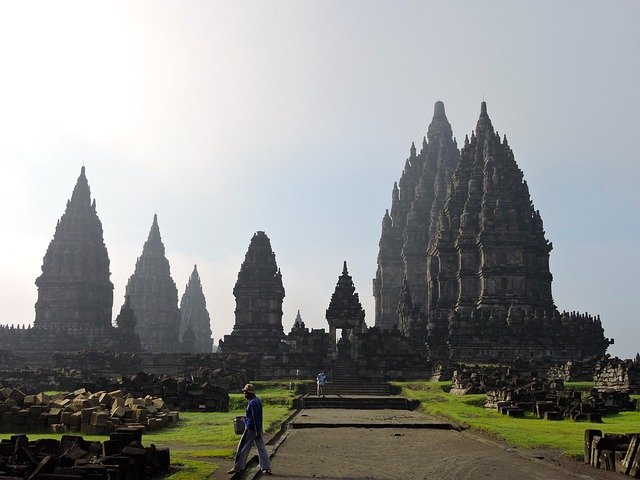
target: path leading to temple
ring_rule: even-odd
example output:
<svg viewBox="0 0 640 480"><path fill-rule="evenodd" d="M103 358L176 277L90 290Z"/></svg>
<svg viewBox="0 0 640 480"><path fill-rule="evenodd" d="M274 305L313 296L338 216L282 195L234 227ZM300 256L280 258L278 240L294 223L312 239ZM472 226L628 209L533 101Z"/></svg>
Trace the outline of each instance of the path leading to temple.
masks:
<svg viewBox="0 0 640 480"><path fill-rule="evenodd" d="M615 474L592 469L570 460L550 460L547 452L521 452L477 435L445 428L444 423L413 411L384 410L308 409L301 411L292 421L284 440L277 449L272 459L273 478L295 480L324 479L328 480L361 479L389 480L406 479L475 479L489 478L499 480L528 479L561 480L575 478L584 479L621 478Z"/></svg>

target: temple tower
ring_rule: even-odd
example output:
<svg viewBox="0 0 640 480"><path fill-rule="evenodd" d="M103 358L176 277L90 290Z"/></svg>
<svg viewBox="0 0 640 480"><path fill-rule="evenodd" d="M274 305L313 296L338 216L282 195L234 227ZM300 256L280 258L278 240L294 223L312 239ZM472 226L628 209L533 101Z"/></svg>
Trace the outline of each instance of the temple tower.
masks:
<svg viewBox="0 0 640 480"><path fill-rule="evenodd" d="M335 349L336 343L336 337L337 329L342 329L341 339L337 346L337 353L340 354L342 345L347 345L349 349L345 349L344 353L349 353L350 358L355 361L358 357L360 339L364 324L365 313L362 307L351 276L349 275L346 260L343 265L343 269L342 273L339 277L328 308L326 311L326 318L329 324L331 341Z"/></svg>
<svg viewBox="0 0 640 480"><path fill-rule="evenodd" d="M301 316L300 311L301 310L298 310L292 328L295 329L303 329L305 328L305 324Z"/></svg>
<svg viewBox="0 0 640 480"><path fill-rule="evenodd" d="M124 351L140 351L141 347L139 336L135 331L137 320L133 310L131 307L130 298L127 294L125 297L125 302L121 307L120 312L116 318L117 329L113 329L113 334L117 339L116 349Z"/></svg>
<svg viewBox="0 0 640 480"><path fill-rule="evenodd" d="M177 288L171 276L169 263L165 255L165 248L162 241L157 221L155 214L148 238L143 247L142 254L137 260L134 272L129 279L126 289L126 293L130 298L131 307L135 313L137 320L136 331L139 335L144 348L151 352L173 352L179 350L180 313L178 307Z"/></svg>
<svg viewBox="0 0 640 480"><path fill-rule="evenodd" d="M545 238L541 217L531 201L527 184L506 139L501 140L493 128L486 109L486 103L482 102L481 111L475 132L466 141L461 151L459 165L452 178L445 205L439 218L437 238L431 245L428 263L429 305L431 310L467 312L477 309L486 309L505 312L514 304L523 310L550 312L555 309L551 289L552 276L549 270L549 254L553 246Z"/></svg>
<svg viewBox="0 0 640 480"><path fill-rule="evenodd" d="M261 353L266 355L275 354L279 351L280 343L285 337L282 322L282 305L285 294L281 273L276 263L276 259L268 236L262 231L258 231L252 238L238 275L238 279L233 291L236 300L235 323L233 331L230 335L226 335L220 345L223 352L242 352Z"/></svg>
<svg viewBox="0 0 640 480"><path fill-rule="evenodd" d="M102 225L97 215L95 201L91 201L90 190L83 166L65 211L58 222L53 239L50 243L43 260L42 273L35 282L38 288L38 298L35 305L36 315L33 327L59 326L63 327L85 326L98 328L107 328L111 326L113 299L113 285L110 280L109 261L107 250L104 243Z"/></svg>
<svg viewBox="0 0 640 480"><path fill-rule="evenodd" d="M387 329L399 324L398 308L404 280L408 282L415 306L420 310L426 310L427 296L427 252L435 234L437 216L444 204L446 189L459 157L458 149L446 116L443 103L439 101L435 104L433 117L419 155L413 143L399 183L393 187L391 213L387 210L383 218L376 276L374 280L374 294L376 306L375 322L377 326Z"/></svg>
<svg viewBox="0 0 640 480"><path fill-rule="evenodd" d="M180 303L180 314L181 318L180 331L180 337L183 344L186 345L184 337L190 325L194 336L194 351L198 353L211 353L213 348L210 316L208 312L199 274L195 264L193 271L190 277Z"/></svg>

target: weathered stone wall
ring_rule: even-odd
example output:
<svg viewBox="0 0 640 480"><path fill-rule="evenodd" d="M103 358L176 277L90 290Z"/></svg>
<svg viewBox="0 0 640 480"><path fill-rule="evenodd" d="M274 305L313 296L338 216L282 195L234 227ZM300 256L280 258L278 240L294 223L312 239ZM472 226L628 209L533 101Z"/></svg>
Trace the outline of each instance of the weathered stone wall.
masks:
<svg viewBox="0 0 640 480"><path fill-rule="evenodd" d="M140 370L140 358L132 353L121 352L114 350L83 350L72 352L55 352L52 357L52 363L55 368L77 369L82 371L84 375L93 374L102 376L115 375L113 376L125 375Z"/></svg>
<svg viewBox="0 0 640 480"><path fill-rule="evenodd" d="M568 361L561 364L555 365L549 369L547 376L551 379L561 379L565 381L592 381L596 365L603 357L598 356L586 359L582 361Z"/></svg>
<svg viewBox="0 0 640 480"><path fill-rule="evenodd" d="M510 312L475 311L471 314L455 313L439 320L427 330L434 333L428 335L429 349L432 359L445 355L445 359L459 363L499 363L512 364L518 361L527 361L531 359L546 364L546 369L559 362L574 361L604 354L610 342L604 337L600 318L574 313L540 315L535 312L511 310ZM439 328L438 322L445 322L446 328ZM447 331L442 338L442 330ZM442 344L444 349L437 349Z"/></svg>
<svg viewBox="0 0 640 480"><path fill-rule="evenodd" d="M593 378L594 388L600 391L615 391L633 393L640 393L640 364L631 360L622 360L616 357L598 362L595 368Z"/></svg>
<svg viewBox="0 0 640 480"><path fill-rule="evenodd" d="M398 329L384 329L377 327L370 327L362 336L360 351L361 355L358 364L360 377L378 381L387 380L401 380L422 379L430 377L432 367L428 360L424 346L402 335Z"/></svg>

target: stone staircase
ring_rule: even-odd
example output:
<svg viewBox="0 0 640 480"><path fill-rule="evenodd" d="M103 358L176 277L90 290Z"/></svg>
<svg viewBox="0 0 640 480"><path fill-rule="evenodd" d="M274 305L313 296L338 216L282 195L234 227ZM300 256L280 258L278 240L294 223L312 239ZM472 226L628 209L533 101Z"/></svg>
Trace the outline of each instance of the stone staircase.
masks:
<svg viewBox="0 0 640 480"><path fill-rule="evenodd" d="M392 386L387 383L378 383L366 382L355 380L348 380L336 380L325 385L325 395L348 395L371 396L390 396L393 392Z"/></svg>
<svg viewBox="0 0 640 480"><path fill-rule="evenodd" d="M322 408L349 409L356 409L360 410L365 409L375 410L384 409L407 410L413 410L413 403L407 398L398 396L366 396L350 395L346 396L338 395L331 395L320 397L313 395L305 395L299 399L299 408L311 409Z"/></svg>
<svg viewBox="0 0 640 480"><path fill-rule="evenodd" d="M315 390L316 386L312 384L308 385L306 394L298 398L298 408L326 408L349 409L389 409L412 410L414 406L412 401L404 397L394 395L394 388L391 384L383 382L379 383L355 379L342 376L325 385L324 396L318 397ZM336 379L334 367L334 379Z"/></svg>

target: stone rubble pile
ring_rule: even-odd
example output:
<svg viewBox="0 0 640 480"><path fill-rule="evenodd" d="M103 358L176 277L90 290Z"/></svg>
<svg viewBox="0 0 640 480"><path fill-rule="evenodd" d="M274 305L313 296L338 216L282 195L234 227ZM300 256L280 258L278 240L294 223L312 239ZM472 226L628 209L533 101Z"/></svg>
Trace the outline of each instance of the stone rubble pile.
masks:
<svg viewBox="0 0 640 480"><path fill-rule="evenodd" d="M143 396L146 392L163 398L166 406L172 409L178 409L184 411L229 411L229 398L228 391L219 386L208 381L194 381L192 376L181 376L175 377L159 376L138 372L137 374L122 380L122 389L135 396Z"/></svg>
<svg viewBox="0 0 640 480"><path fill-rule="evenodd" d="M476 366L472 367L462 366L454 370L452 378L452 388L449 393L456 394L474 394L483 393L500 388L517 388L525 386L538 381L537 374L529 370L521 371L512 367L500 366Z"/></svg>
<svg viewBox="0 0 640 480"><path fill-rule="evenodd" d="M593 377L594 387L599 391L614 391L632 393L640 393L640 363L629 360L622 360L616 357L607 359L597 363L595 367Z"/></svg>
<svg viewBox="0 0 640 480"><path fill-rule="evenodd" d="M121 352L112 350L80 350L82 351L62 352L55 352L52 357L54 367L64 369L81 369L85 377L92 374L104 376L107 372L112 372L118 374L122 374L133 371L139 370L140 360L134 353Z"/></svg>
<svg viewBox="0 0 640 480"><path fill-rule="evenodd" d="M623 434L603 434L600 430L586 429L584 437L584 463L589 464L593 467L628 475L634 478L640 478L640 434L635 433Z"/></svg>
<svg viewBox="0 0 640 480"><path fill-rule="evenodd" d="M603 357L596 356L580 361L568 361L562 364L556 365L549 369L547 375L549 379L561 379L566 382L573 381L592 381L596 365Z"/></svg>
<svg viewBox="0 0 640 480"><path fill-rule="evenodd" d="M246 378L265 378L264 372L261 369L261 357L251 354L229 353L223 354L197 354L184 356L182 360L183 363L180 374L184 376L190 376L195 382L209 382L214 383L226 390L236 390L243 387Z"/></svg>
<svg viewBox="0 0 640 480"><path fill-rule="evenodd" d="M579 421L601 422L604 415L616 414L622 411L632 411L636 409L636 400L631 399L628 394L617 392L602 392L592 391L590 395L583 399L581 391L565 390L562 381L557 380L549 383L538 381L520 388L503 388L487 391L486 408L496 408L500 413L514 417L523 417L526 412L530 412L541 418L548 420L557 420L568 419Z"/></svg>
<svg viewBox="0 0 640 480"><path fill-rule="evenodd" d="M121 426L133 426L151 430L161 429L178 421L179 416L177 411L171 411L163 399L149 395L138 398L118 390L109 392L103 391L92 393L84 389L80 389L68 394L61 394L50 396L45 393L34 395L26 395L18 389L2 388L0 392L0 431L6 432L25 431L51 431L56 433L79 432L94 435L111 433Z"/></svg>
<svg viewBox="0 0 640 480"><path fill-rule="evenodd" d="M84 440L81 436L63 435L60 440L52 439L41 439L31 442L26 435L16 435L0 441L0 478L10 480L26 479L33 480L81 480L85 479L98 480L141 480L155 478L168 474L170 469L170 451L166 448L157 448L153 445L146 448L142 446L142 428L120 427L110 435L110 439L103 442L93 442Z"/></svg>

